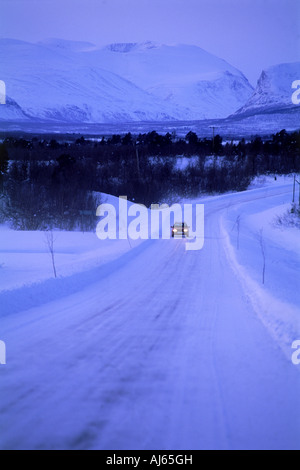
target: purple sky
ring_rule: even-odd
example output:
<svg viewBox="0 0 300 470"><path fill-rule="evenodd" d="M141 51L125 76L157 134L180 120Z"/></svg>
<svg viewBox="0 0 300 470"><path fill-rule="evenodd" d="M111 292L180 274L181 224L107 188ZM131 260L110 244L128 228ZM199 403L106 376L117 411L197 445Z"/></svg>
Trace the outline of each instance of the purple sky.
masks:
<svg viewBox="0 0 300 470"><path fill-rule="evenodd" d="M101 45L113 42L135 42L151 40L167 44L179 43L194 44L226 60L241 70L255 84L262 69L274 64L300 60L300 0L0 0L0 36L36 42L50 37L88 41Z"/></svg>

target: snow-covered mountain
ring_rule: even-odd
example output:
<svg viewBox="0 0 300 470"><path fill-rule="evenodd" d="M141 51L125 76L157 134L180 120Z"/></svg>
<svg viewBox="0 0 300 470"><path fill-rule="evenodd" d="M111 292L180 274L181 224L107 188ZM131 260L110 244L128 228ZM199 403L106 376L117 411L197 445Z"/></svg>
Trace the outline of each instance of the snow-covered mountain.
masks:
<svg viewBox="0 0 300 470"><path fill-rule="evenodd" d="M280 64L269 68L263 71L257 83L257 86L252 95L245 105L234 114L238 115L245 114L251 115L260 113L279 112L290 112L294 110L295 106L292 102L292 93L293 95L292 83L296 80L300 80L300 62L296 62L294 63L290 63Z"/></svg>
<svg viewBox="0 0 300 470"><path fill-rule="evenodd" d="M69 122L106 122L149 119L154 120L160 120L165 118L164 111L161 111L159 100L155 98L127 80L113 73L103 69L98 65L85 65L84 56L79 54L75 48L63 48L46 47L42 44L34 45L26 43L13 41L4 43L0 41L0 50L1 76L6 83L7 92L15 99L25 114L39 119ZM5 119L6 113L4 105L0 109L0 118Z"/></svg>
<svg viewBox="0 0 300 470"><path fill-rule="evenodd" d="M250 97L253 90L248 81L241 72L226 62L208 53L199 47L183 45L171 46L161 45L149 41L141 44L112 44L98 51L92 51L87 58L93 63L97 62L104 64L106 68L121 75L149 93L159 98L164 106L168 104L174 108L175 117L184 120L202 119L227 117L231 113L230 110L235 110Z"/></svg>
<svg viewBox="0 0 300 470"><path fill-rule="evenodd" d="M245 103L254 90L242 73L223 60L216 57L195 46L165 46L150 42L127 44L114 44L98 49L93 44L52 39L35 44L15 40L1 39L0 44L0 79L6 81L7 93L18 105L21 113L32 118L52 121L97 123L112 122L138 121L191 120L210 118L223 118L233 113ZM0 106L0 120L15 120L13 113L8 116L4 106Z"/></svg>
<svg viewBox="0 0 300 470"><path fill-rule="evenodd" d="M20 106L14 100L7 96L6 97L6 104L0 106L0 120L7 121L30 121L31 119L30 117L26 115Z"/></svg>

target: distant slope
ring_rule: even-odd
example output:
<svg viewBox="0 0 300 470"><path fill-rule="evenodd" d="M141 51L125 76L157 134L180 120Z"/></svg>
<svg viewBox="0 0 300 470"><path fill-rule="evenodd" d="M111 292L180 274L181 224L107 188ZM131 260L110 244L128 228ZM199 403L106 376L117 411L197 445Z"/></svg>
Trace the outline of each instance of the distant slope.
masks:
<svg viewBox="0 0 300 470"><path fill-rule="evenodd" d="M0 107L0 122L3 121L9 122L12 121L12 122L17 121L24 121L26 122L31 120L29 116L25 114L21 107L13 100L9 97L7 95L6 99L6 103L5 105L1 104Z"/></svg>
<svg viewBox="0 0 300 470"><path fill-rule="evenodd" d="M130 121L194 120L210 118L224 118L243 105L254 90L242 73L224 61L194 46L164 46L149 42L141 44L114 44L98 50L93 44L52 39L35 44L15 40L1 39L0 46L1 79L6 82L8 95L17 102L23 115L48 121L75 123L114 123ZM0 119L5 121L7 112L2 105L0 109Z"/></svg>
<svg viewBox="0 0 300 470"><path fill-rule="evenodd" d="M162 111L159 101L127 80L111 72L100 68L84 65L83 61L76 61L72 53L65 49L52 50L44 46L12 41L4 44L0 40L0 59L2 66L1 77L6 83L8 92L19 104L25 114L34 118L53 121L72 122L109 122L139 120L147 119L152 120L160 120L174 118L167 111L167 106ZM0 109L0 119L4 119L6 112L4 105Z"/></svg>
<svg viewBox="0 0 300 470"><path fill-rule="evenodd" d="M257 86L249 100L235 114L236 116L245 115L249 115L267 113L273 112L278 113L286 112L290 114L295 112L295 106L292 102L292 93L293 95L292 85L293 81L300 79L300 62L281 64L269 68L263 71L258 81Z"/></svg>
<svg viewBox="0 0 300 470"><path fill-rule="evenodd" d="M91 64L96 62L103 64L110 70L123 76L141 88L161 99L163 103L167 103L181 110L181 119L205 119L226 117L234 111L249 98L253 90L247 79L241 72L224 61L198 47L185 45L170 46L162 45L151 42L146 42L141 44L112 44L100 50L90 52L87 57Z"/></svg>

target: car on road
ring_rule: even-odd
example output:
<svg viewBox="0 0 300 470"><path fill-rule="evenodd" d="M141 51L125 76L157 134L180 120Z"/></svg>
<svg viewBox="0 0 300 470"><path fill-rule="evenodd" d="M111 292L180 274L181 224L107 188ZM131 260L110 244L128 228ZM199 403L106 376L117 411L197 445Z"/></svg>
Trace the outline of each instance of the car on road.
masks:
<svg viewBox="0 0 300 470"><path fill-rule="evenodd" d="M173 226L171 226L172 234L171 232L172 238L179 236L182 238L187 237L189 237L189 226L184 222L175 222Z"/></svg>

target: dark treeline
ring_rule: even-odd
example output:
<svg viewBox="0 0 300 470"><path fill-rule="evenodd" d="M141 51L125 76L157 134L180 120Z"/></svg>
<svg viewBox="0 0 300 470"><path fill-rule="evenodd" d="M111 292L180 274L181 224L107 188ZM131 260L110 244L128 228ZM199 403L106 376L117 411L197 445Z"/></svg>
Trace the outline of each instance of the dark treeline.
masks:
<svg viewBox="0 0 300 470"><path fill-rule="evenodd" d="M300 171L300 132L288 133L284 129L266 141L258 137L246 142L244 138L238 142L223 142L219 134L213 139L201 139L193 132L189 132L185 138L178 139L172 134L160 135L156 131L135 136L129 133L123 136L115 135L95 141L82 137L73 142L65 142L61 143L54 139L48 141L37 138L6 138L0 146L0 208L2 220L9 220L14 228L32 230L54 227L71 230L77 228L89 230L95 227L95 211L98 202L95 195L100 192L108 193L116 196L125 195L131 200L148 205L163 202L171 203L183 197L195 197L203 193L209 193L245 190L255 175L276 173L283 174ZM178 165L181 156L187 157L188 164L182 169Z"/></svg>
<svg viewBox="0 0 300 470"><path fill-rule="evenodd" d="M4 144L9 152L9 160L41 160L45 161L58 158L64 152L71 152L72 156L77 159L83 156L103 161L120 156L126 157L131 155L137 146L144 156L165 156L192 155L205 156L213 154L220 156L244 156L258 154L273 156L278 156L284 153L298 156L300 145L300 131L289 133L283 130L267 139L256 137L249 141L242 139L238 142L228 141L224 143L222 137L217 134L214 139L199 139L195 132L190 131L184 138L177 138L175 134L160 135L155 131L134 136L130 133L123 135L115 135L106 138L89 140L83 137L79 138L73 142L66 142L60 143L54 139L48 141L35 137L31 139L9 137L4 140Z"/></svg>

